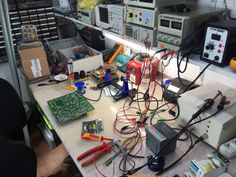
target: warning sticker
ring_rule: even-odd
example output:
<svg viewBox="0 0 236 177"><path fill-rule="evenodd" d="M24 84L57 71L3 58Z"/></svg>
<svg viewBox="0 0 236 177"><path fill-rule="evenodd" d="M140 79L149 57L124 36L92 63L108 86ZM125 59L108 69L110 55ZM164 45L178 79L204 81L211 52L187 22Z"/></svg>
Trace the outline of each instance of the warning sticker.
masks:
<svg viewBox="0 0 236 177"><path fill-rule="evenodd" d="M37 59L32 59L31 62L31 68L34 78L37 78L42 76L41 70L41 66L40 61L37 57Z"/></svg>

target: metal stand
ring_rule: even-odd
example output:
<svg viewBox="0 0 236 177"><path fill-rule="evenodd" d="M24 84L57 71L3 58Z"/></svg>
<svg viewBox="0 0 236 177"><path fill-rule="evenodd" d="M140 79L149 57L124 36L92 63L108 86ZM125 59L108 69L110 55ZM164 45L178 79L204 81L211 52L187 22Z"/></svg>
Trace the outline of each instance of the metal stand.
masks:
<svg viewBox="0 0 236 177"><path fill-rule="evenodd" d="M10 67L13 83L12 83L19 96L22 98L19 82L19 78L18 77L16 59L14 49L14 47L11 30L11 26L9 17L9 13L8 4L7 0L0 0L0 21L3 33L6 49L7 54L8 58L8 62ZM30 147L30 139L27 124L23 129L26 145Z"/></svg>

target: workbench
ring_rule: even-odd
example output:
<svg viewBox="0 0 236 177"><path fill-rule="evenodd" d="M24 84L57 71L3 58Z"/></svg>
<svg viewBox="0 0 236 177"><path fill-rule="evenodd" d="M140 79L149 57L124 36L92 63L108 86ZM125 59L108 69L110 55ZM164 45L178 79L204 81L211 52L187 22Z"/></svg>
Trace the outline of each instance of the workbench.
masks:
<svg viewBox="0 0 236 177"><path fill-rule="evenodd" d="M85 168L81 168L81 163L85 160L79 161L76 160L78 155L96 146L101 145L101 142L89 141L84 140L81 138L82 126L82 122L97 119L103 119L104 129L102 133L103 136L119 139L119 137L114 133L113 128L113 123L117 112L119 108L123 106L125 99L115 102L111 97L107 96L103 93L100 101L95 102L91 101L90 102L94 107L95 109L80 118L61 124L55 119L51 112L47 103L50 100L61 96L71 92L63 89L64 85L68 82L59 83L59 84L44 86L37 86L39 83L32 84L30 87L32 91L33 96L49 120L68 152L74 161L81 173L85 177L90 177L101 176L95 169L93 165ZM188 168L189 162L193 159L199 160L207 158L207 153L215 150L204 142L200 142L200 143L196 145L194 149L186 156L173 168L169 170L160 176L167 177L172 177L177 173L180 177L184 176L183 173ZM173 161L182 155L186 150L191 143L187 141L182 142L178 141L176 151L172 153L167 156L167 163ZM112 163L108 168L102 163L112 155L107 155L96 162L99 169L101 171L107 176L112 176ZM95 91L88 88L95 85L92 81L86 81L86 87L87 87L85 96L94 99L98 98L100 92L99 90ZM236 157L231 161L228 172L234 177L236 176ZM146 167L141 170L134 175L154 175L155 173L151 171ZM143 142L143 147L139 155L147 155L152 154L145 144L145 139ZM122 174L119 170L118 165L121 158L117 156L115 164L116 165L115 172L116 176L120 176ZM146 159L136 159L136 168L146 162ZM160 99L162 91L158 87L154 95ZM141 131L145 134L144 127Z"/></svg>

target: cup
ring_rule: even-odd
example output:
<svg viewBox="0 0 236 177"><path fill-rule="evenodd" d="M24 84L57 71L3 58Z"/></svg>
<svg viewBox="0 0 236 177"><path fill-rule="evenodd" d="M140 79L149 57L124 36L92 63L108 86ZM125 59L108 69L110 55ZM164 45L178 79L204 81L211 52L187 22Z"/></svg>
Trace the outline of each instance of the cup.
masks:
<svg viewBox="0 0 236 177"><path fill-rule="evenodd" d="M76 88L77 86L77 91L82 94L85 94L86 92L86 90L84 88L85 83L81 81L77 82L75 84Z"/></svg>

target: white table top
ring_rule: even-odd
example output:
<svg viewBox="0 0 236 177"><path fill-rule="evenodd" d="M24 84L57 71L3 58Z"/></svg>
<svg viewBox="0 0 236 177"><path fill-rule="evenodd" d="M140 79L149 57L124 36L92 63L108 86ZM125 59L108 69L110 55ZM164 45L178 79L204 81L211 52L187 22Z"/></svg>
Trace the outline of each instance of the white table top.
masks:
<svg viewBox="0 0 236 177"><path fill-rule="evenodd" d="M104 129L103 136L119 139L119 137L114 133L113 128L113 122L115 118L115 115L120 107L124 104L124 99L117 102L113 101L113 99L102 94L101 100L97 102L89 101L96 109L88 113L84 116L75 120L69 121L61 125L53 116L48 106L47 101L61 96L71 92L64 89L65 83L55 84L57 85L41 86L39 88L38 83L36 83L30 86L34 97L54 128L68 152L71 156L79 169L82 175L85 177L102 176L95 170L93 164L85 168L81 168L81 163L86 160L76 161L77 156L86 151L96 146L101 145L101 142L86 141L81 138L82 126L82 122L97 119L103 119ZM202 159L206 159L206 153L214 151L211 147L204 143L199 143L182 161L173 168L160 176L167 177L165 176L171 177L177 174L180 176L184 176L183 174L184 170L188 168L189 161L193 159L199 160ZM168 160L172 160L176 159L185 152L189 145L189 141L185 142L178 142L177 147L175 152L167 156ZM97 164L100 170L108 177L112 176L112 165L106 168L102 163L111 156L108 155L97 161ZM88 83L85 96L94 99L98 98L100 90L94 91L89 89L89 85L90 86L96 85L89 81L85 82ZM230 164L229 171L233 177L236 177L236 169L232 167L236 167L236 157ZM139 175L151 175L155 174L146 167L137 173ZM150 152L145 146L145 140L143 143L143 148L140 154L150 154ZM137 159L136 161L137 167L147 161L142 159L142 160ZM120 176L121 174L117 166L116 168L116 176ZM120 157L116 157L116 166L119 165Z"/></svg>

